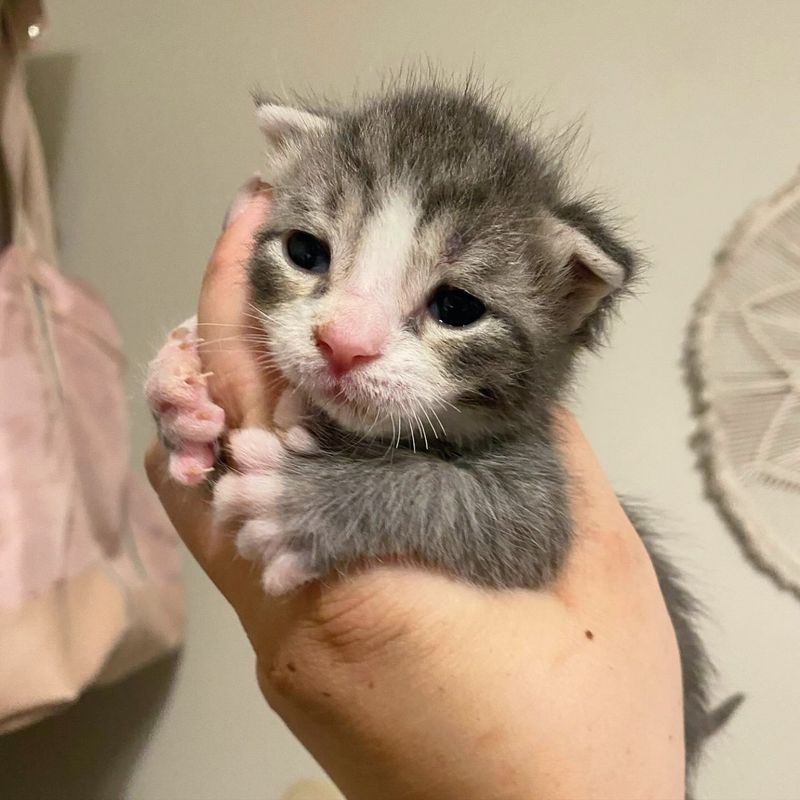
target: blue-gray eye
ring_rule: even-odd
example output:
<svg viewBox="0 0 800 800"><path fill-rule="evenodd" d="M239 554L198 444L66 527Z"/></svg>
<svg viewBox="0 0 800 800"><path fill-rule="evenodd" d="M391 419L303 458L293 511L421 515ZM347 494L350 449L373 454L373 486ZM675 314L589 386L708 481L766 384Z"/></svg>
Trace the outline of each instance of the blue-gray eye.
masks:
<svg viewBox="0 0 800 800"><path fill-rule="evenodd" d="M330 267L330 250L327 244L310 233L296 230L288 232L285 245L287 256L292 263L299 268L314 273L327 273Z"/></svg>
<svg viewBox="0 0 800 800"><path fill-rule="evenodd" d="M460 289L448 286L443 286L438 288L434 294L428 307L431 316L442 324L452 327L462 327L472 324L482 317L487 309L479 299Z"/></svg>

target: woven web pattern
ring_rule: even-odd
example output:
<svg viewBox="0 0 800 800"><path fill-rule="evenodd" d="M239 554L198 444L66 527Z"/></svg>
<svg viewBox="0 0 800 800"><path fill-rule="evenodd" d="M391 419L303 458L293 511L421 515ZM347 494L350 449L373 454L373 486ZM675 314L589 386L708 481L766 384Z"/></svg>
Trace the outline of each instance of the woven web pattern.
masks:
<svg viewBox="0 0 800 800"><path fill-rule="evenodd" d="M736 228L717 259L709 286L699 303L689 339L690 382L695 395L699 427L696 443L710 494L758 563L782 584L800 592L800 175L774 198L754 208Z"/></svg>

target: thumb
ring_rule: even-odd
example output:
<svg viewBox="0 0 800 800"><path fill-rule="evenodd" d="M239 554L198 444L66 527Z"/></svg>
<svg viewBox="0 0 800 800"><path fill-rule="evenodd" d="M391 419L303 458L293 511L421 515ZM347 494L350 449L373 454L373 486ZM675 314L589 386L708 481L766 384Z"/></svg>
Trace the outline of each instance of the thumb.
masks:
<svg viewBox="0 0 800 800"><path fill-rule="evenodd" d="M266 335L261 321L250 304L247 268L252 252L254 238L268 217L271 197L267 186L254 178L241 188L227 216L227 226L219 238L208 264L204 278L198 308L198 327L202 342L200 352L204 370L212 374L208 384L212 398L225 409L228 428L266 424L270 418L272 392L271 387L277 379L267 369Z"/></svg>

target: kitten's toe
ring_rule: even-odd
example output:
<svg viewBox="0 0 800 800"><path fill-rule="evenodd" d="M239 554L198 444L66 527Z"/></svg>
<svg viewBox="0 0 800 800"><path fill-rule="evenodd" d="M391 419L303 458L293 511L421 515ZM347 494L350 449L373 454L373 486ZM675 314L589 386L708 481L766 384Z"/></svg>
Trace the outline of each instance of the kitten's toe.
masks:
<svg viewBox="0 0 800 800"><path fill-rule="evenodd" d="M197 349L196 322L193 317L171 332L166 342L149 365L145 388L145 397L166 438L171 441L189 440L194 441L210 441L218 437L224 423L224 411L211 401L207 388L207 374L201 372L202 366Z"/></svg>
<svg viewBox="0 0 800 800"><path fill-rule="evenodd" d="M318 577L309 570L302 555L291 551L282 551L269 561L265 566L262 576L262 585L266 593L272 595L279 595L287 593Z"/></svg>
<svg viewBox="0 0 800 800"><path fill-rule="evenodd" d="M292 426L284 433L283 438L287 449L300 454L311 454L319 451L319 446L316 440L307 428L298 424Z"/></svg>
<svg viewBox="0 0 800 800"><path fill-rule="evenodd" d="M273 468L277 466L284 452L285 448L279 437L270 431L259 428L246 428L231 432L228 445L231 455L236 466L244 472L249 472Z"/></svg>
<svg viewBox="0 0 800 800"><path fill-rule="evenodd" d="M177 407L160 416L158 420L161 433L166 440L173 443L188 442L208 443L216 441L221 435L224 429L225 414L222 408L212 403L206 398L202 398L190 407Z"/></svg>
<svg viewBox="0 0 800 800"><path fill-rule="evenodd" d="M274 423L281 432L282 439L288 449L301 454L310 454L318 451L318 444L312 435L302 423L305 413L305 409L296 391L286 389L281 396L276 405L273 417Z"/></svg>
<svg viewBox="0 0 800 800"><path fill-rule="evenodd" d="M281 491L281 482L277 475L271 473L259 474L255 473L247 474L227 473L215 484L213 503L215 520L218 525L242 518L269 518L274 514Z"/></svg>
<svg viewBox="0 0 800 800"><path fill-rule="evenodd" d="M206 443L188 443L180 446L170 452L169 465L169 473L171 478L182 485L193 486L203 483L214 470L216 455L214 445Z"/></svg>
<svg viewBox="0 0 800 800"><path fill-rule="evenodd" d="M150 407L156 415L162 414L176 406L191 406L203 398L205 386L205 378L201 372L201 364L197 351L196 322L192 318L171 332L167 340L149 364L148 374L145 384L145 396Z"/></svg>
<svg viewBox="0 0 800 800"><path fill-rule="evenodd" d="M238 552L244 559L254 561L268 559L280 543L281 529L277 522L267 519L253 519L246 522L238 532L236 538L236 544Z"/></svg>

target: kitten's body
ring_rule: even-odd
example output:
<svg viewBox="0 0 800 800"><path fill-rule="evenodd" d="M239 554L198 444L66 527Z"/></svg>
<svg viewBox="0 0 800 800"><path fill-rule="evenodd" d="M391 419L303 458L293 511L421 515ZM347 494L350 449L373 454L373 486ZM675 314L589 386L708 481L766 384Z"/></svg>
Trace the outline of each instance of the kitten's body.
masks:
<svg viewBox="0 0 800 800"><path fill-rule="evenodd" d="M263 100L258 111L270 146L268 178L275 188L270 220L257 237L249 270L253 303L262 316L267 349L291 386L314 445L293 446L287 438L275 457L251 458L261 444L233 442L253 469L246 475L224 475L214 493L222 517L246 516L239 549L265 563L265 587L273 591L372 559L404 557L489 588L540 587L552 580L562 566L572 538L566 479L554 442L552 407L567 392L578 352L597 343L609 311L637 273L638 260L605 222L595 205L570 196L559 160L475 92L424 86L392 90L349 111L294 110ZM707 705L708 661L691 623L693 604L652 542L654 537L640 525L672 615L683 658L687 762L691 766L706 735L731 709L712 720Z"/></svg>

